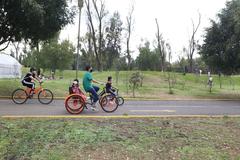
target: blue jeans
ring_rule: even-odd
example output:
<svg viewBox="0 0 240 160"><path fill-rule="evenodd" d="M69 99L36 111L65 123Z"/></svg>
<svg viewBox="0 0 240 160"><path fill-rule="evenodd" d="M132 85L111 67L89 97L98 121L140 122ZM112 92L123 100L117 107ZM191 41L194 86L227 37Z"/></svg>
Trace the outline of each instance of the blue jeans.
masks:
<svg viewBox="0 0 240 160"><path fill-rule="evenodd" d="M93 98L93 102L96 103L99 99L97 92L99 91L99 87L95 86L92 87L92 88L87 91L88 92L92 94Z"/></svg>

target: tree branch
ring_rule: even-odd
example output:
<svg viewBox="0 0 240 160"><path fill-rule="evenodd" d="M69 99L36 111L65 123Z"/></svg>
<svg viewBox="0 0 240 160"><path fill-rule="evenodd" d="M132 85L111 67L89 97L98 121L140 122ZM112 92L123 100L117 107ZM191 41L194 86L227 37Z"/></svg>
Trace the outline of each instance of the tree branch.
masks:
<svg viewBox="0 0 240 160"><path fill-rule="evenodd" d="M7 45L3 48L1 49L0 50L1 51L5 50L9 45L11 41L8 41Z"/></svg>

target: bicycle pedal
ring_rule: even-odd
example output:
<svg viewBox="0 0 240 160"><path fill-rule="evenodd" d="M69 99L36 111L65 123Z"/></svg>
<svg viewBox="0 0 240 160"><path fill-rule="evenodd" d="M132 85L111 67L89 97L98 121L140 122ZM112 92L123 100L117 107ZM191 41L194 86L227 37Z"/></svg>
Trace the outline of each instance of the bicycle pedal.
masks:
<svg viewBox="0 0 240 160"><path fill-rule="evenodd" d="M28 98L31 99L33 98L33 95L29 95Z"/></svg>

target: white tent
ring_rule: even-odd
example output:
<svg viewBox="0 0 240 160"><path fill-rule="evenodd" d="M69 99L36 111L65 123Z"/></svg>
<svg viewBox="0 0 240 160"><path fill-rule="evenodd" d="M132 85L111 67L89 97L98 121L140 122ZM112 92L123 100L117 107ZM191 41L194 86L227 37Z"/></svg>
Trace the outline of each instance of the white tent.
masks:
<svg viewBox="0 0 240 160"><path fill-rule="evenodd" d="M21 78L21 64L14 58L8 55L1 53L0 54L0 78Z"/></svg>

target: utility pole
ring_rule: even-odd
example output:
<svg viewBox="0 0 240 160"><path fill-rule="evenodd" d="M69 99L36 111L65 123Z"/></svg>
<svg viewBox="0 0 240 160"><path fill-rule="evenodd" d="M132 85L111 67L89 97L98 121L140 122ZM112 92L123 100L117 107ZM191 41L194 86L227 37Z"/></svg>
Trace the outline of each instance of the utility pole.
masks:
<svg viewBox="0 0 240 160"><path fill-rule="evenodd" d="M78 34L77 49L77 53L76 68L76 79L78 79L78 75L79 65L79 58L80 44L80 31L81 17L81 13L83 6L83 0L78 0L79 15L79 21L78 30Z"/></svg>

